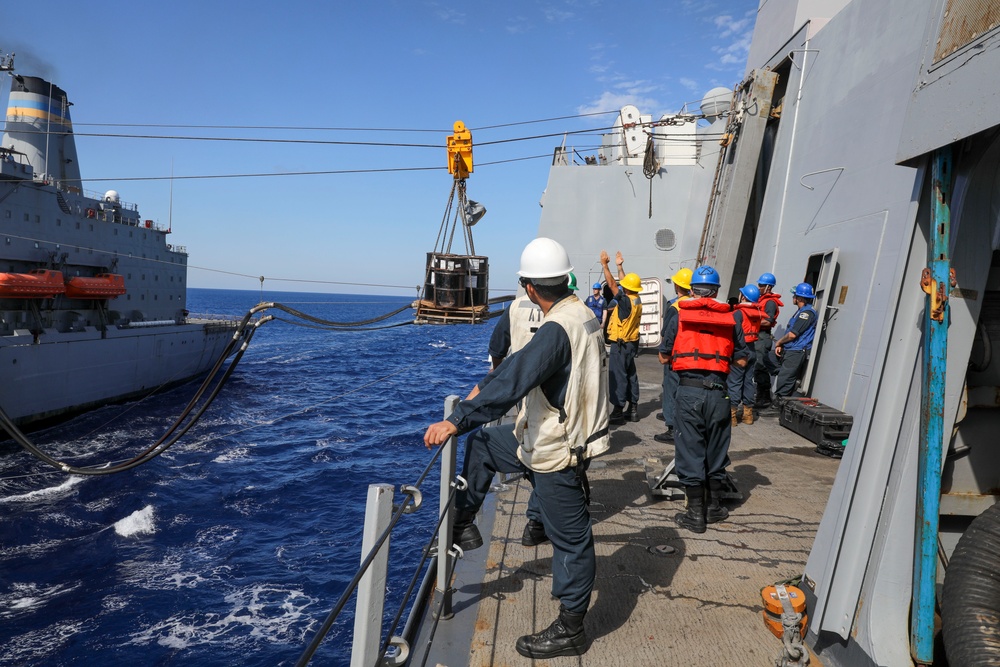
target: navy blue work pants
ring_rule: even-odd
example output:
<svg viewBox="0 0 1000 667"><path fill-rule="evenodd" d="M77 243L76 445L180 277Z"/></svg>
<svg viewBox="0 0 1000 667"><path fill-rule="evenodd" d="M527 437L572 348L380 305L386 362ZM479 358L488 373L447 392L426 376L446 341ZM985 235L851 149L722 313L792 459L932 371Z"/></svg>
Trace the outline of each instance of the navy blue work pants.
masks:
<svg viewBox="0 0 1000 667"><path fill-rule="evenodd" d="M727 387L730 399L730 404L733 408L741 403L745 406L750 407L754 406L756 399L756 392L755 373L756 361L754 357L749 357L747 365L743 368L736 364L731 364L727 381Z"/></svg>
<svg viewBox="0 0 1000 667"><path fill-rule="evenodd" d="M796 382L807 361L807 350L792 350L783 348L781 357L776 359L780 361L780 366L778 370L774 393L775 397L790 397L795 390Z"/></svg>
<svg viewBox="0 0 1000 667"><path fill-rule="evenodd" d="M662 408L665 425L669 427L675 425L675 403L679 377L676 372L672 371L669 365L665 364L663 367L664 376L662 385L663 389L662 396Z"/></svg>
<svg viewBox="0 0 1000 667"><path fill-rule="evenodd" d="M468 481L468 489L456 493L456 507L461 510L478 511L484 501L496 473L527 473L534 489L533 493L545 531L553 546L552 571L552 593L568 612L585 613L589 607L596 571L596 561L591 521L582 480L571 467L547 474L528 470L517 456L518 443L513 433L513 424L493 427L486 427L470 433L466 440L463 476Z"/></svg>
<svg viewBox="0 0 1000 667"><path fill-rule="evenodd" d="M730 463L728 454L731 437L730 404L726 391L687 386L682 384L678 387L676 396L675 455L675 468L679 481L685 486L703 485L710 479L725 479L727 467Z"/></svg>
<svg viewBox="0 0 1000 667"><path fill-rule="evenodd" d="M639 399L639 385L635 359L638 352L638 341L628 342L622 342L612 341L609 359L609 391L611 403L616 407L623 408L628 401L637 406Z"/></svg>

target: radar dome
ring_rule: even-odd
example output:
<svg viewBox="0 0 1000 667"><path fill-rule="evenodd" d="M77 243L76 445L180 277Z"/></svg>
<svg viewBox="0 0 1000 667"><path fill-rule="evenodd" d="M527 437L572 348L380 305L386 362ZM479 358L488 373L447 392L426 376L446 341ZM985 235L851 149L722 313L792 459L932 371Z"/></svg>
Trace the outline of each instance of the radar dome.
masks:
<svg viewBox="0 0 1000 667"><path fill-rule="evenodd" d="M108 190L104 195L104 201L110 203L118 204L120 201L119 193L115 190Z"/></svg>
<svg viewBox="0 0 1000 667"><path fill-rule="evenodd" d="M729 110L733 93L730 89L723 87L716 87L707 92L703 98L700 107L702 113L709 121L713 121Z"/></svg>

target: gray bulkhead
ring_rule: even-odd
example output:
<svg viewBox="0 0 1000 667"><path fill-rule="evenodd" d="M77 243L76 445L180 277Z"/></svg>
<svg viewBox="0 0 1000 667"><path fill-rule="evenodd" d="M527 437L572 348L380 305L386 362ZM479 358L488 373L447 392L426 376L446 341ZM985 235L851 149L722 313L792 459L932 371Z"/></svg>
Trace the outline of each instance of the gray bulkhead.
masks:
<svg viewBox="0 0 1000 667"><path fill-rule="evenodd" d="M993 139L1000 119L994 99L1000 89L997 36L993 33L949 61L931 58L947 0L917 4L903 0L858 0L848 3L802 3L770 1L761 4L749 68L769 66L787 79L779 119L775 119L773 154L748 274L775 272L786 304L781 320L791 315L788 288L810 278L816 255L836 248L838 265L822 304L827 322L814 350L816 372L810 395L855 416L851 436L806 568L811 640L826 665L910 664L908 615L912 573L921 380L921 331L925 297L920 287L921 270L927 265L930 196L926 151L955 142L956 186L951 209L953 260L959 286L951 291L945 433L956 433L945 466L941 535L943 550L949 553L971 516L993 501L1000 482L1000 458L986 436L999 425L995 395L1000 373L981 350L976 355L982 371L969 376L970 395L963 394L972 347L1000 343L1000 316L989 308L1000 285L1000 270L990 268L1000 235L1000 220L994 195L1000 187L1000 145ZM800 25L802 7L824 5L833 12ZM776 38L775 25L795 26L794 36L785 43ZM762 56L762 41L782 47L769 58ZM781 10L796 20L776 21L773 13ZM953 117L942 123L938 112L945 107ZM767 11L771 27L761 26Z"/></svg>

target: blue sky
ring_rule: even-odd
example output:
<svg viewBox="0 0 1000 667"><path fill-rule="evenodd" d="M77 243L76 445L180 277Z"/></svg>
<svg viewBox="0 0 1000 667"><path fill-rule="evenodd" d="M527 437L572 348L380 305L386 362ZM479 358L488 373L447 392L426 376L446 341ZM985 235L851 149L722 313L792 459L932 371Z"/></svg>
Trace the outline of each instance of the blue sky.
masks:
<svg viewBox="0 0 1000 667"><path fill-rule="evenodd" d="M758 0L588 1L453 3L390 0L378 3L181 0L172 3L58 1L7 4L0 32L0 53L14 52L17 73L44 77L68 92L82 173L89 191L118 190L124 201L137 203L142 217L173 225L170 242L188 247L190 286L256 290L263 274L266 289L412 295L423 276L425 254L433 248L451 188L444 144L456 119L473 129L475 171L467 183L469 196L487 206L488 214L474 229L476 252L490 257L492 288L513 290L520 251L536 234L551 155L561 133L609 127L613 114L514 125L510 124L610 111L629 103L656 117L697 103L712 86L731 87L742 78ZM412 169L412 171L190 179L185 176ZM348 146L330 142L373 142L421 146ZM351 281L398 287L348 287ZM156 135L157 139L86 135ZM213 137L215 141L160 137Z"/></svg>

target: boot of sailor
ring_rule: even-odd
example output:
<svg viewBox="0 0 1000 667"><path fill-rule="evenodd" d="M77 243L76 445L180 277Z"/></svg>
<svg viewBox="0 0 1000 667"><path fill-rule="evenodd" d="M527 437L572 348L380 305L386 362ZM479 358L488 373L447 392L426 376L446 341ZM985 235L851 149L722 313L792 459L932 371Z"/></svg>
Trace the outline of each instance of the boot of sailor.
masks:
<svg viewBox="0 0 1000 667"><path fill-rule="evenodd" d="M549 538L546 533L543 524L537 520L530 519L526 525L521 540L522 546L536 546L549 541Z"/></svg>
<svg viewBox="0 0 1000 667"><path fill-rule="evenodd" d="M625 423L625 417L622 406L614 406L609 418L609 423L612 425L620 425Z"/></svg>
<svg viewBox="0 0 1000 667"><path fill-rule="evenodd" d="M639 420L637 413L637 404L629 401L627 409L625 413L627 420L633 422L638 422Z"/></svg>
<svg viewBox="0 0 1000 667"><path fill-rule="evenodd" d="M674 520L678 525L695 533L704 533L706 530L706 522L704 498L704 494L705 490L703 485L686 486L685 491L687 502L686 511L675 515Z"/></svg>
<svg viewBox="0 0 1000 667"><path fill-rule="evenodd" d="M739 424L739 420L737 414L737 406L731 406L731 426L735 427Z"/></svg>
<svg viewBox="0 0 1000 667"><path fill-rule="evenodd" d="M745 403L743 407L742 423L745 425L752 425L754 422L753 407Z"/></svg>
<svg viewBox="0 0 1000 667"><path fill-rule="evenodd" d="M526 635L519 638L516 643L516 650L523 656L535 659L542 659L560 656L582 655L589 647L583 624L585 613L572 613L560 607L559 616L548 628L532 635Z"/></svg>
<svg viewBox="0 0 1000 667"><path fill-rule="evenodd" d="M723 487L723 480L711 479L707 488L707 506L705 512L705 521L709 524L719 522L728 518L729 514L728 509L721 505L721 495Z"/></svg>
<svg viewBox="0 0 1000 667"><path fill-rule="evenodd" d="M476 511L462 510L457 510L452 533L452 542L457 545L464 551L477 549L483 545L483 539L477 527L473 522L476 515Z"/></svg>

